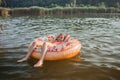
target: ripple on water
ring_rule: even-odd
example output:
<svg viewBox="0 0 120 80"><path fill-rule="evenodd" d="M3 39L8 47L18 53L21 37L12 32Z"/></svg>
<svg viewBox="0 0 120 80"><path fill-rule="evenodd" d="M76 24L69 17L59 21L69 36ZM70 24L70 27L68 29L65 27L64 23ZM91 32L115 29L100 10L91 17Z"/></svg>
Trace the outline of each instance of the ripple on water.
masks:
<svg viewBox="0 0 120 80"><path fill-rule="evenodd" d="M26 16L28 17L17 17L11 18L5 21L3 21L0 17L0 21L6 26L4 31L3 34L0 34L0 75L1 79L6 80L19 80L23 79L24 80L29 79L34 80L32 79L41 80L47 80L45 79L54 80L52 79L59 80L74 80L72 79L79 80L117 80L119 79L120 69L120 55L119 57L120 49L120 41L120 26L120 19L118 18L66 18L56 18L50 17L46 18L36 17L32 17ZM31 41L32 41L36 38L42 36L57 33L61 33L59 32L64 32L80 40L82 45L81 53L77 56L71 59L60 61L45 61L45 65L41 68L36 68L38 69L31 67L36 63L36 59L35 61L20 63L15 62L20 58L24 57L27 52L27 47Z"/></svg>

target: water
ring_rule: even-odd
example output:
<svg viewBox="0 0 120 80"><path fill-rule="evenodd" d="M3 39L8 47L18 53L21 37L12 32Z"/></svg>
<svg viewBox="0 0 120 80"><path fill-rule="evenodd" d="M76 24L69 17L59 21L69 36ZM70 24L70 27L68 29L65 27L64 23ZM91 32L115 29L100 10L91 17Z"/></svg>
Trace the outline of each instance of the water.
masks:
<svg viewBox="0 0 120 80"><path fill-rule="evenodd" d="M5 25L5 28L2 34L0 34L0 80L119 80L120 72L120 18L118 17L96 17L43 17L31 17L28 16L24 17L12 17L8 19L4 19L0 18L0 23ZM24 56L27 52L27 48L30 42L34 40L36 38L42 36L57 33L61 33L59 32L64 32L69 34L74 37L75 37L81 41L82 46L81 53L75 57L67 60L57 61L45 61L43 67L39 68L33 68L33 64L35 64L37 60L31 60L27 62L19 63L15 62Z"/></svg>

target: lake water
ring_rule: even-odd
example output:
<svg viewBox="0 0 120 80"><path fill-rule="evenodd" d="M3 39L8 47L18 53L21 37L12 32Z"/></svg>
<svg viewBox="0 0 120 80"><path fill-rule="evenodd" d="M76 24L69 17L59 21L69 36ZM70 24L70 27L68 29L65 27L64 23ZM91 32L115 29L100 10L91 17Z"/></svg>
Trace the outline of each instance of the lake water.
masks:
<svg viewBox="0 0 120 80"><path fill-rule="evenodd" d="M23 17L11 17L7 19L2 19L0 16L0 24L3 24L5 27L2 34L0 34L0 80L119 80L120 76L120 17L116 16L94 17L84 17L34 17L27 16ZM74 37L81 41L82 46L81 53L75 57L67 60L55 61L45 61L43 67L39 68L34 68L33 66L36 62L36 60L31 60L27 62L19 63L15 62L19 59L20 59L25 56L27 52L27 48L30 42L37 38L41 36L57 33L59 33L62 32L69 34Z"/></svg>

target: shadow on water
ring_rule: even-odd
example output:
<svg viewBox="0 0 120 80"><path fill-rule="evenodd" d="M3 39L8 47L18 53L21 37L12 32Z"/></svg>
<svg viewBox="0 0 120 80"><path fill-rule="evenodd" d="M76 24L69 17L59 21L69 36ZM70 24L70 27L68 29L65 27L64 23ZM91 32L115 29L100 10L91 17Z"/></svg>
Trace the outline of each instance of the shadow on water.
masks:
<svg viewBox="0 0 120 80"><path fill-rule="evenodd" d="M0 19L1 23L6 26L2 34L0 34L0 79L3 80L34 80L87 80L119 80L120 70L120 54L119 56L120 50L120 41L120 26L120 20L119 16L108 16L104 17L97 16L99 17L94 17L87 15L87 17L83 16L83 17L52 17L32 17L28 16L18 17L12 17L4 21L1 17ZM18 63L16 61L21 58L25 56L27 52L27 48L30 42L34 40L35 38L49 34L60 33L60 32L64 32L80 40L82 45L81 53L75 57L67 60L57 61L45 61L43 67L39 68L33 68L33 65L38 61L31 58L28 62Z"/></svg>

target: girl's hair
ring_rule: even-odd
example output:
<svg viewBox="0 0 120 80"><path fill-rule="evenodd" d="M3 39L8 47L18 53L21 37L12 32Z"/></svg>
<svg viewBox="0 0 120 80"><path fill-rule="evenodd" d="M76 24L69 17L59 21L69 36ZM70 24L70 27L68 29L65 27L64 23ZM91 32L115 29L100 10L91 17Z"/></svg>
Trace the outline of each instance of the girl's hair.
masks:
<svg viewBox="0 0 120 80"><path fill-rule="evenodd" d="M57 36L56 41L57 41L60 36L65 34L63 33L61 33ZM63 38L63 40L64 40L64 39Z"/></svg>

